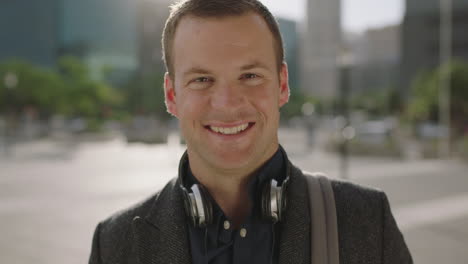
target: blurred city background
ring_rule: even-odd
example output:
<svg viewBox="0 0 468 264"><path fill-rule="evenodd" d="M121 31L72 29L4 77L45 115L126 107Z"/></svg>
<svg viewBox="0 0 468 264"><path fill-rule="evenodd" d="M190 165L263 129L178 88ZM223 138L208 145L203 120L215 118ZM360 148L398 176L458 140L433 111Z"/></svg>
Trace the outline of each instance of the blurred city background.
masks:
<svg viewBox="0 0 468 264"><path fill-rule="evenodd" d="M161 59L160 37L168 11L169 0L2 0L0 8L0 263L86 263L90 250L92 233L97 222L119 209L129 206L156 191L175 175L179 158L185 149L178 133L178 123L166 113L163 101L162 81L164 69ZM381 188L388 194L397 221L404 234L416 263L467 263L468 253L468 0L263 0L277 17L284 38L287 62L289 66L291 94L290 102L282 109L280 140L294 163L309 171L322 171L333 177Z"/></svg>

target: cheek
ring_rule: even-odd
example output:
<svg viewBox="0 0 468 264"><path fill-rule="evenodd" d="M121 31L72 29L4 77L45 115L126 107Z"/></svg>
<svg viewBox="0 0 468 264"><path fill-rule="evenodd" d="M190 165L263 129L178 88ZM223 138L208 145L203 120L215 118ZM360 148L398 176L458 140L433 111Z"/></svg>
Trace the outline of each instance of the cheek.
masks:
<svg viewBox="0 0 468 264"><path fill-rule="evenodd" d="M260 89L253 89L251 93L249 93L250 101L263 113L267 114L271 114L277 112L279 108L278 103L278 93L274 93L276 92L271 88L273 87L256 87Z"/></svg>
<svg viewBox="0 0 468 264"><path fill-rule="evenodd" d="M180 121L185 121L194 119L198 119L202 114L207 105L208 100L204 96L192 93L187 92L187 93L180 94L179 100L177 102L177 107L179 111L179 115L182 120Z"/></svg>

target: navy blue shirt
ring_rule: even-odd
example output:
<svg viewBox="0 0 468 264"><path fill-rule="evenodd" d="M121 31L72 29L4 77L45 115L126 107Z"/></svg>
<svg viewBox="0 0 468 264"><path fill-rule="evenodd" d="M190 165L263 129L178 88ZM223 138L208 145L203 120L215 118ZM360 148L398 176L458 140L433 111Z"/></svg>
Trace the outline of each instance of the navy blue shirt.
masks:
<svg viewBox="0 0 468 264"><path fill-rule="evenodd" d="M233 229L230 219L227 218L222 210L212 198L213 208L213 223L204 228L199 228L189 225L189 235L191 250L192 260L194 264L243 264L247 263L268 264L277 262L277 254L275 238L277 241L278 227L266 220L262 220L260 200L261 200L261 189L264 184L269 184L270 180L274 179L281 183L286 176L285 156L279 148L276 153L263 165L249 183L248 185L250 197L253 202L253 206L252 210L244 222L237 229ZM186 183L189 188L194 184L199 184L198 180L194 177L188 165Z"/></svg>

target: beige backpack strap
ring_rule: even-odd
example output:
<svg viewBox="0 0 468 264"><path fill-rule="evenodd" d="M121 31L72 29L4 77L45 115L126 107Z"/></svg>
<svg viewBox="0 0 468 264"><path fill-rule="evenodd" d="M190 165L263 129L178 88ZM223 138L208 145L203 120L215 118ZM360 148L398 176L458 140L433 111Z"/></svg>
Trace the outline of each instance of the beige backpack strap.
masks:
<svg viewBox="0 0 468 264"><path fill-rule="evenodd" d="M320 173L314 173L311 175L307 175L306 177L308 185L310 212L311 218L311 263L316 264L339 264L339 254L338 233L336 211L334 195L331 183L325 175Z"/></svg>

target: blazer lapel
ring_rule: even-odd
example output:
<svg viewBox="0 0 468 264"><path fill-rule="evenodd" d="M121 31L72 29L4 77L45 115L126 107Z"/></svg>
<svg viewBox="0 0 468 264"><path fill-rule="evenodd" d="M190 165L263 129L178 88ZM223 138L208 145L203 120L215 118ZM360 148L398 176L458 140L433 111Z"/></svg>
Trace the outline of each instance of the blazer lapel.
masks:
<svg viewBox="0 0 468 264"><path fill-rule="evenodd" d="M183 204L182 195L178 186L178 182L175 178L163 189L146 217L143 218L137 217L133 220L133 228L136 247L135 249L139 264L191 264L190 248Z"/></svg>
<svg viewBox="0 0 468 264"><path fill-rule="evenodd" d="M288 164L288 172L290 177L290 181L287 193L288 200L284 219L281 223L281 227L279 247L279 264L289 264L310 263L310 214L308 204L308 196L306 179L302 175L301 171L290 163Z"/></svg>

